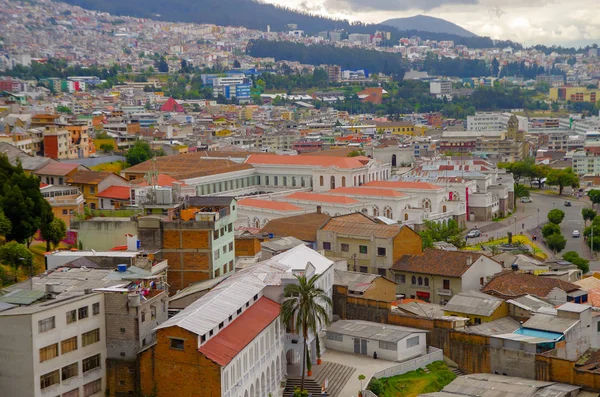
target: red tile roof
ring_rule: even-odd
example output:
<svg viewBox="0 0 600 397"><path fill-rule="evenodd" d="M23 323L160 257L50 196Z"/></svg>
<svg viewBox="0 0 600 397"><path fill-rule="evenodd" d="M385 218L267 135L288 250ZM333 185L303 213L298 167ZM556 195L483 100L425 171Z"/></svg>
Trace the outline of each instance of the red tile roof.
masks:
<svg viewBox="0 0 600 397"><path fill-rule="evenodd" d="M259 208L275 210L280 211L299 211L304 209L297 206L289 203L273 201L257 199L247 198L236 201L238 206Z"/></svg>
<svg viewBox="0 0 600 397"><path fill-rule="evenodd" d="M355 204L360 202L348 197L325 194L312 193L306 192L297 192L285 197L288 199L307 201L312 201L329 203L348 204Z"/></svg>
<svg viewBox="0 0 600 397"><path fill-rule="evenodd" d="M222 366L229 364L235 357L239 353L251 342L269 325L278 318L280 311L280 305L266 297L262 297L238 317L231 323L200 347L199 352L203 354L209 359Z"/></svg>
<svg viewBox="0 0 600 397"><path fill-rule="evenodd" d="M376 188L364 187L360 187L342 187L330 190L326 193L340 194L345 195L370 196L396 197L406 196L404 194L390 189Z"/></svg>
<svg viewBox="0 0 600 397"><path fill-rule="evenodd" d="M528 294L541 298L546 298L550 293L552 289L557 288L567 292L572 292L581 288L577 285L572 283L549 277L541 277L509 270L501 273L497 274L482 288L481 292L504 299L510 299L519 297Z"/></svg>
<svg viewBox="0 0 600 397"><path fill-rule="evenodd" d="M74 163L68 163L50 162L41 168L34 172L37 175L63 176L67 175L76 169L81 165Z"/></svg>
<svg viewBox="0 0 600 397"><path fill-rule="evenodd" d="M171 97L161 106L160 110L164 112L184 112L184 110L183 106L176 102L176 100Z"/></svg>
<svg viewBox="0 0 600 397"><path fill-rule="evenodd" d="M103 198L108 198L122 200L126 200L130 199L131 192L131 188L127 186L111 186L106 189L98 193L96 197Z"/></svg>
<svg viewBox="0 0 600 397"><path fill-rule="evenodd" d="M426 182L419 182L397 181L373 181L367 183L361 186L368 187L386 188L401 189L412 189L431 190L435 190L442 189L442 187L438 185L433 184Z"/></svg>
<svg viewBox="0 0 600 397"><path fill-rule="evenodd" d="M258 154L252 154L246 161L246 163L254 165L262 164L263 165L288 165L301 166L334 167L348 169L365 167L365 165L370 159L363 157L346 157L324 156L300 156L280 155Z"/></svg>
<svg viewBox="0 0 600 397"><path fill-rule="evenodd" d="M451 251L429 248L419 255L405 255L398 260L391 268L392 270L413 273L417 273L446 276L451 277L460 277L483 255L478 253L465 251Z"/></svg>

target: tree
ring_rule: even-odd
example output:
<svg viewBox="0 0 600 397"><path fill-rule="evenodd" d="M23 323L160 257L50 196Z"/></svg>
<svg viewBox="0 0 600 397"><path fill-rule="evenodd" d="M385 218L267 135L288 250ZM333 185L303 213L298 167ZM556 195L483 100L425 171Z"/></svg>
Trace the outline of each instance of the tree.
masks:
<svg viewBox="0 0 600 397"><path fill-rule="evenodd" d="M6 265L9 265L16 269L23 266L32 266L33 255L26 246L15 241L11 241L0 247L0 262Z"/></svg>
<svg viewBox="0 0 600 397"><path fill-rule="evenodd" d="M546 238L554 234L560 234L561 232L560 226L556 224L552 223L548 223L542 227L542 234L544 238Z"/></svg>
<svg viewBox="0 0 600 397"><path fill-rule="evenodd" d="M590 189L587 194L590 199L592 203L592 208L593 210L594 204L600 204L600 190L596 189Z"/></svg>
<svg viewBox="0 0 600 397"><path fill-rule="evenodd" d="M301 332L303 339L303 346L301 390L304 390L305 370L307 346L307 341L310 331L315 336L321 328L329 323L329 318L327 314L327 306L331 306L331 301L324 291L315 285L318 280L319 276L315 275L308 279L303 275L296 275L297 283L286 285L284 289L284 300L281 307L281 315L283 323L293 329L295 333Z"/></svg>
<svg viewBox="0 0 600 397"><path fill-rule="evenodd" d="M72 109L68 107L63 105L58 105L56 109L57 112L62 113L72 114Z"/></svg>
<svg viewBox="0 0 600 397"><path fill-rule="evenodd" d="M552 223L558 225L561 223L565 216L565 214L562 210L558 209L554 209L550 211L549 211L547 217L548 215L548 220Z"/></svg>
<svg viewBox="0 0 600 397"><path fill-rule="evenodd" d="M541 189L541 182L543 178L546 178L550 171L550 168L546 165L533 165L529 170L527 175L530 179L530 186L533 186L533 183L536 182L538 189Z"/></svg>
<svg viewBox="0 0 600 397"><path fill-rule="evenodd" d="M582 272L584 274L588 273L590 271L589 262L589 261L585 259L580 257L578 253L574 251L570 251L563 254L563 259L576 265Z"/></svg>
<svg viewBox="0 0 600 397"><path fill-rule="evenodd" d="M575 188L579 187L579 179L575 173L573 172L572 168L569 167L564 169L553 169L548 173L546 183L551 186L559 186L559 195L562 195L563 189L568 186Z"/></svg>
<svg viewBox="0 0 600 397"><path fill-rule="evenodd" d="M137 140L133 147L129 149L127 153L126 158L127 163L131 166L136 165L151 159L154 155L147 141Z"/></svg>
<svg viewBox="0 0 600 397"><path fill-rule="evenodd" d="M46 251L50 251L52 244L54 249L66 236L66 225L63 220L58 218L54 218L53 221L47 224L43 224L40 229L42 238L46 241Z"/></svg>
<svg viewBox="0 0 600 397"><path fill-rule="evenodd" d="M432 247L434 242L442 241L450 243L460 248L464 247L465 243L463 236L461 235L462 229L459 227L457 222L453 220L448 221L447 225L439 224L436 222L425 220L426 229L420 233L422 240L423 248L427 248Z"/></svg>
<svg viewBox="0 0 600 397"><path fill-rule="evenodd" d="M0 236L5 236L10 233L12 229L12 225L11 222L6 216L2 210L0 210Z"/></svg>
<svg viewBox="0 0 600 397"><path fill-rule="evenodd" d="M548 248L552 250L553 252L557 253L561 251L565 248L566 244L566 240L562 234L554 234L548 237L547 237L545 241Z"/></svg>
<svg viewBox="0 0 600 397"><path fill-rule="evenodd" d="M241 66L240 62L236 59L237 60L234 60L233 64L233 68L236 69L242 68L241 67Z"/></svg>
<svg viewBox="0 0 600 397"><path fill-rule="evenodd" d="M111 143L102 143L100 146L100 151L101 149L104 153L108 153L114 150L114 145Z"/></svg>
<svg viewBox="0 0 600 397"><path fill-rule="evenodd" d="M514 187L514 201L515 207L518 198L526 197L530 197L530 193L528 189L523 185L515 182Z"/></svg>
<svg viewBox="0 0 600 397"><path fill-rule="evenodd" d="M363 150L356 150L349 152L347 155L347 157L352 157L363 156L365 155L365 151Z"/></svg>
<svg viewBox="0 0 600 397"><path fill-rule="evenodd" d="M584 224L587 224L587 221L593 221L596 216L596 211L592 210L594 209L586 208L582 208L582 216L584 220Z"/></svg>
<svg viewBox="0 0 600 397"><path fill-rule="evenodd" d="M9 231L5 236L8 241L13 240L30 245L32 237L37 231L43 223L50 223L54 218L50 204L44 198L41 193L39 187L39 179L32 175L26 175L20 165L15 166L11 165L6 156L0 156L0 205L12 226Z"/></svg>

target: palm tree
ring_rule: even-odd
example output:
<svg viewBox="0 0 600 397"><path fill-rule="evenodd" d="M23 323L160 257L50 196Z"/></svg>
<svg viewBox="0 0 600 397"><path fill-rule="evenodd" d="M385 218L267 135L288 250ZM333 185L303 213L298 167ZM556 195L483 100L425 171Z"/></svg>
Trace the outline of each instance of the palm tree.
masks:
<svg viewBox="0 0 600 397"><path fill-rule="evenodd" d="M303 345L301 390L304 390L307 343L308 335L310 330L316 336L319 328L329 323L326 306L331 306L331 300L321 288L315 286L319 276L315 275L308 279L303 275L297 276L298 284L289 284L284 289L284 299L281 309L281 313L282 321L287 325L293 328L293 332L301 331L304 340Z"/></svg>
<svg viewBox="0 0 600 397"><path fill-rule="evenodd" d="M514 185L514 204L516 208L517 199L519 199L523 197L530 197L530 192L524 185L516 183Z"/></svg>

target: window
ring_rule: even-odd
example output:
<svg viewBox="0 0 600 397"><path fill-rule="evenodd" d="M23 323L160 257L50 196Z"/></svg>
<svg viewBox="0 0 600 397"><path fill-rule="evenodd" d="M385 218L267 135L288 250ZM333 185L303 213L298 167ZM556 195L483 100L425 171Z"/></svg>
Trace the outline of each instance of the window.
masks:
<svg viewBox="0 0 600 397"><path fill-rule="evenodd" d="M95 192L95 187L91 186L89 188L90 194L94 194Z"/></svg>
<svg viewBox="0 0 600 397"><path fill-rule="evenodd" d="M377 255L380 256L386 256L386 248L382 247L378 247L377 250Z"/></svg>
<svg viewBox="0 0 600 397"><path fill-rule="evenodd" d="M83 373L93 370L97 368L100 368L101 361L100 360L100 354L99 354L92 356L83 360L82 361L82 365Z"/></svg>
<svg viewBox="0 0 600 397"><path fill-rule="evenodd" d="M422 277L418 277L418 285L423 285L423 281Z"/></svg>
<svg viewBox="0 0 600 397"><path fill-rule="evenodd" d="M78 316L79 320L83 319L88 317L89 313L88 312L88 306L85 306L78 309Z"/></svg>
<svg viewBox="0 0 600 397"><path fill-rule="evenodd" d="M156 317L156 308L155 306L151 306L150 310L151 314L151 320L154 320Z"/></svg>
<svg viewBox="0 0 600 397"><path fill-rule="evenodd" d="M481 324L481 318L477 317L475 317L474 320L474 324L479 325L477 324Z"/></svg>
<svg viewBox="0 0 600 397"><path fill-rule="evenodd" d="M349 252L349 244L342 243L341 246L341 251L344 252Z"/></svg>
<svg viewBox="0 0 600 397"><path fill-rule="evenodd" d="M100 329L95 329L88 332L82 334L82 347L84 347L97 342L100 340Z"/></svg>
<svg viewBox="0 0 600 397"><path fill-rule="evenodd" d="M443 282L443 289L445 289L449 290L450 288L450 280L444 279Z"/></svg>
<svg viewBox="0 0 600 397"><path fill-rule="evenodd" d="M216 269L215 272L215 277L220 277L220 269Z"/></svg>
<svg viewBox="0 0 600 397"><path fill-rule="evenodd" d="M170 347L171 349L180 350L184 350L184 341L183 339L171 338L170 341ZM205 337L205 335L202 336Z"/></svg>
<svg viewBox="0 0 600 397"><path fill-rule="evenodd" d="M77 321L77 315L76 310L71 310L66 313L67 324L70 324Z"/></svg>
<svg viewBox="0 0 600 397"><path fill-rule="evenodd" d="M278 186L278 181L279 183L278 176L274 176L274 185L277 186Z"/></svg>
<svg viewBox="0 0 600 397"><path fill-rule="evenodd" d="M40 358L40 362L43 362L49 360L58 356L58 343L57 343L41 348L39 351Z"/></svg>
<svg viewBox="0 0 600 397"><path fill-rule="evenodd" d="M92 396L92 395L101 391L102 384L102 380L98 379L83 386L83 396L86 397Z"/></svg>
<svg viewBox="0 0 600 397"><path fill-rule="evenodd" d="M419 336L415 336L415 337L408 338L406 341L406 347L409 348L414 347L419 345Z"/></svg>
<svg viewBox="0 0 600 397"><path fill-rule="evenodd" d="M368 253L368 249L367 246L363 245L360 245L359 248L359 252L362 254L366 254Z"/></svg>
<svg viewBox="0 0 600 397"><path fill-rule="evenodd" d="M368 273L368 269L367 266L360 266L359 269L360 272L363 273Z"/></svg>
<svg viewBox="0 0 600 397"><path fill-rule="evenodd" d="M219 230L220 229L218 229L214 231L214 240L218 239L220 237Z"/></svg>
<svg viewBox="0 0 600 397"><path fill-rule="evenodd" d="M600 320L597 324L597 332L600 332Z"/></svg>
<svg viewBox="0 0 600 397"><path fill-rule="evenodd" d="M331 243L329 242L323 242L323 249L326 250L331 250Z"/></svg>
<svg viewBox="0 0 600 397"><path fill-rule="evenodd" d="M269 178L270 180L269 176L265 176L265 185L269 185L270 183Z"/></svg>
<svg viewBox="0 0 600 397"><path fill-rule="evenodd" d="M62 212L63 215L68 215L68 210L67 209L63 209Z"/></svg>
<svg viewBox="0 0 600 397"><path fill-rule="evenodd" d="M55 370L40 377L40 389L44 389L60 382L60 377L59 370Z"/></svg>
<svg viewBox="0 0 600 397"><path fill-rule="evenodd" d="M405 284L406 282L406 276L403 274L396 274L395 277L395 282L399 284Z"/></svg>
<svg viewBox="0 0 600 397"><path fill-rule="evenodd" d="M425 286L429 286L429 281L428 277L425 277L424 280L424 284Z"/></svg>
<svg viewBox="0 0 600 397"><path fill-rule="evenodd" d="M67 353L72 351L77 350L78 346L77 345L77 336L61 341L61 351L63 355Z"/></svg>
<svg viewBox="0 0 600 397"><path fill-rule="evenodd" d="M69 379L78 375L78 361L67 366L63 367L61 371L62 377L62 381Z"/></svg>
<svg viewBox="0 0 600 397"><path fill-rule="evenodd" d="M224 326L224 322L220 322L219 325L219 329L222 329Z"/></svg>
<svg viewBox="0 0 600 397"><path fill-rule="evenodd" d="M79 397L79 387L68 392L62 394L62 397Z"/></svg>
<svg viewBox="0 0 600 397"><path fill-rule="evenodd" d="M395 342L391 342L379 341L379 348L382 349L388 350L392 350L396 351L397 349L397 343Z"/></svg>
<svg viewBox="0 0 600 397"><path fill-rule="evenodd" d="M146 321L146 313L144 310L141 315L141 319L142 323Z"/></svg>
<svg viewBox="0 0 600 397"><path fill-rule="evenodd" d="M55 328L55 316L44 319L38 321L38 329L39 333L45 332L47 331Z"/></svg>
<svg viewBox="0 0 600 397"><path fill-rule="evenodd" d="M384 268L378 268L378 274L383 277L386 277L387 275L387 270Z"/></svg>
<svg viewBox="0 0 600 397"><path fill-rule="evenodd" d="M214 258L212 259L216 260L220 258L220 251L221 250L218 249L214 250L213 255L214 253Z"/></svg>
<svg viewBox="0 0 600 397"><path fill-rule="evenodd" d="M338 333L332 332L326 332L326 339L336 341L343 342L343 335Z"/></svg>
<svg viewBox="0 0 600 397"><path fill-rule="evenodd" d="M325 185L324 184L324 177L322 176L319 177L320 185L321 186Z"/></svg>
<svg viewBox="0 0 600 397"><path fill-rule="evenodd" d="M94 303L92 306L93 315L98 315L100 312L100 303L98 302L99 303Z"/></svg>
<svg viewBox="0 0 600 397"><path fill-rule="evenodd" d="M414 285L416 284L416 278L417 277L413 276L411 278L411 284Z"/></svg>
<svg viewBox="0 0 600 397"><path fill-rule="evenodd" d="M484 283L484 277L481 277L480 280L480 285L482 285L483 287Z"/></svg>

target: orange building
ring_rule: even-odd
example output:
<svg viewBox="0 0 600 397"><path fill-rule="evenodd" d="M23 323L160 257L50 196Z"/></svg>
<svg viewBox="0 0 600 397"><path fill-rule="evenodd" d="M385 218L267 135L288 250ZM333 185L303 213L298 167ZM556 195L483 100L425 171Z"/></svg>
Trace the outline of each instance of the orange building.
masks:
<svg viewBox="0 0 600 397"><path fill-rule="evenodd" d="M369 102L375 104L381 104L383 100L383 95L388 93L383 88L379 87L370 87L357 93L358 97L364 102Z"/></svg>

